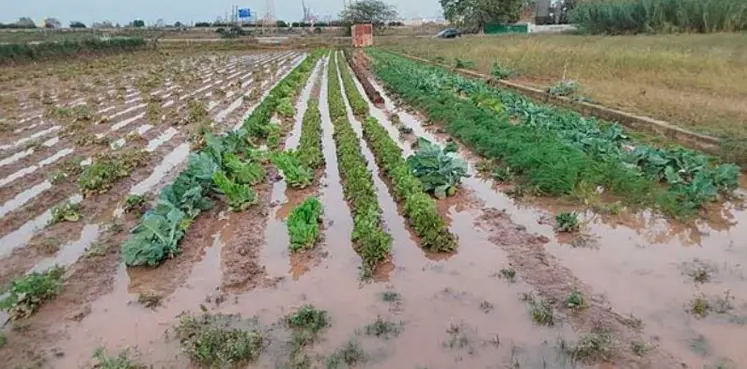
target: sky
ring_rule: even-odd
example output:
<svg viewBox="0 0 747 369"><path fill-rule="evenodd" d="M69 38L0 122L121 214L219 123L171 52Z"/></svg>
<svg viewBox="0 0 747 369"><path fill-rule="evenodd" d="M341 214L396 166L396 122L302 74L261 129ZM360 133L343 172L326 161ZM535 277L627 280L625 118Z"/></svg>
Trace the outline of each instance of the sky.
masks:
<svg viewBox="0 0 747 369"><path fill-rule="evenodd" d="M19 17L26 16L31 17L38 25L45 17L55 17L66 26L71 21L79 21L89 24L95 21L109 20L115 23L126 24L135 19L143 19L149 24L160 18L169 24L179 21L186 23L200 21L215 21L217 17L224 17L226 12L230 13L231 5L235 4L241 7L248 7L261 16L265 14L265 0L95 0L0 0L0 22L5 23L15 22ZM440 15L441 11L438 0L384 0L395 6L401 17L407 18L416 17L434 17ZM303 14L301 0L274 0L276 18L291 21L301 20ZM331 16L336 17L343 5L343 0L306 0L306 3L318 17Z"/></svg>

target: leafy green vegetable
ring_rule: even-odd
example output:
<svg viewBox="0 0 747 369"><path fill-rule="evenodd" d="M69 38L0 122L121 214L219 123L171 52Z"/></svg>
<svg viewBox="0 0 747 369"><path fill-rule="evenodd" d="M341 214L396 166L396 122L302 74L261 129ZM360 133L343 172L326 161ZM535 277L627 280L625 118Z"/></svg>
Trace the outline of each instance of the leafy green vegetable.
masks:
<svg viewBox="0 0 747 369"><path fill-rule="evenodd" d="M234 211L242 211L257 203L258 199L255 192L247 185L237 183L230 180L222 170L218 170L213 177L213 181L223 194L227 196L229 200L229 206Z"/></svg>
<svg viewBox="0 0 747 369"><path fill-rule="evenodd" d="M358 117L365 117L369 112L369 108L368 104L358 91L357 87L345 62L340 64L339 70L340 69L344 87L350 104L354 114Z"/></svg>
<svg viewBox="0 0 747 369"><path fill-rule="evenodd" d="M324 163L324 158L322 150L322 138L321 115L319 108L318 101L312 98L309 102L308 106L303 118L302 126L302 130L297 156L303 166L313 169L319 169Z"/></svg>
<svg viewBox="0 0 747 369"><path fill-rule="evenodd" d="M313 247L320 237L319 223L321 222L322 206L321 202L315 197L309 197L292 211L287 222L291 242L290 247L291 252L305 251Z"/></svg>
<svg viewBox="0 0 747 369"><path fill-rule="evenodd" d="M280 99L277 108L276 108L279 115L286 118L291 118L295 115L296 111L292 101L290 97L285 97Z"/></svg>
<svg viewBox="0 0 747 369"><path fill-rule="evenodd" d="M223 165L227 170L230 176L238 183L242 184L255 185L264 180L265 176L265 170L260 164L254 161L243 162L236 155L228 153L223 156Z"/></svg>
<svg viewBox="0 0 747 369"><path fill-rule="evenodd" d="M433 192L438 198L443 198L456 192L456 187L461 181L461 177L468 177L467 172L468 168L466 162L453 154L453 147L448 150L443 150L437 145L432 143L426 139L422 137L418 139L418 148L417 152L409 157L407 162L413 172L420 180L423 184L427 192Z"/></svg>
<svg viewBox="0 0 747 369"><path fill-rule="evenodd" d="M62 278L64 273L64 268L56 266L42 273L34 272L12 281L8 294L0 303L0 310L8 312L10 319L15 320L27 318L34 314L42 304L48 300L54 299L62 290L63 286Z"/></svg>
<svg viewBox="0 0 747 369"><path fill-rule="evenodd" d="M80 205L76 203L76 204L66 201L52 208L51 212L52 216L49 222L50 224L54 224L65 221L71 222L75 222L79 220L81 216L80 211Z"/></svg>
<svg viewBox="0 0 747 369"><path fill-rule="evenodd" d="M375 71L384 82L405 100L425 112L429 120L443 123L446 130L477 153L508 167L521 184L535 189L539 195L567 195L580 186L601 187L604 191L620 196L629 206L650 206L675 217L692 216L705 202L717 200L720 194L729 194L736 186L738 168L730 164L717 165L713 159L701 154L680 148L654 148L631 140L620 125L601 121L563 109L537 104L527 98L510 91L494 88L481 81L471 80L436 67L427 66L384 52L372 50ZM666 187L660 186L658 182L667 183Z"/></svg>
<svg viewBox="0 0 747 369"><path fill-rule="evenodd" d="M185 218L184 213L170 203L161 201L154 210L147 211L140 224L133 229L132 235L122 247L122 253L126 266L155 266L163 260L173 257L178 253L178 242L184 236L185 226L184 222Z"/></svg>
<svg viewBox="0 0 747 369"><path fill-rule="evenodd" d="M96 158L92 164L84 169L79 178L79 184L84 196L105 192L112 188L117 181L123 178L128 177L133 170L148 163L150 159L149 152L129 150L118 154L107 154Z"/></svg>
<svg viewBox="0 0 747 369"><path fill-rule="evenodd" d="M287 184L294 188L305 188L312 184L313 177L313 171L309 168L304 166L299 159L297 153L293 151L274 153L272 159L273 164L280 169Z"/></svg>
<svg viewBox="0 0 747 369"><path fill-rule="evenodd" d="M349 203L353 214L354 225L352 239L356 244L356 250L363 260L362 273L364 278L370 276L376 266L388 258L391 250L392 237L381 228L381 211L374 186L372 175L367 166L366 161L360 150L359 139L347 119L347 114L338 78L328 78L328 97L329 109L334 127L334 137L338 160L339 171L343 181L343 189L345 196ZM330 72L333 76L337 69L337 63L335 58L330 58Z"/></svg>

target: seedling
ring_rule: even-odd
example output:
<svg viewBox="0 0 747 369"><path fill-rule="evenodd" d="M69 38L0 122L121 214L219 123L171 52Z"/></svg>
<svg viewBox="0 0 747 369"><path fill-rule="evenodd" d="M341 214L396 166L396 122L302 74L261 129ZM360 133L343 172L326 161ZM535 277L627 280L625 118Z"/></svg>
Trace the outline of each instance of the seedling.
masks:
<svg viewBox="0 0 747 369"><path fill-rule="evenodd" d="M574 310L584 308L585 302L583 296L578 290L574 289L569 296L567 300L567 307Z"/></svg>
<svg viewBox="0 0 747 369"><path fill-rule="evenodd" d="M401 295L398 293L394 291L386 291L381 294L381 297L383 301L392 303L393 302L399 302L401 299Z"/></svg>
<svg viewBox="0 0 747 369"><path fill-rule="evenodd" d="M494 305L491 303L487 301L484 301L480 303L480 308L483 312L487 314L488 313L492 310L494 309Z"/></svg>
<svg viewBox="0 0 747 369"><path fill-rule="evenodd" d="M575 95L579 92L580 88L579 84L572 80L562 80L555 82L552 86L548 88L547 92L551 95L556 96L562 96L569 97Z"/></svg>
<svg viewBox="0 0 747 369"><path fill-rule="evenodd" d="M501 277L505 279L511 283L515 282L516 278L516 272L514 268L510 267L506 268L502 268L500 271Z"/></svg>
<svg viewBox="0 0 747 369"><path fill-rule="evenodd" d="M63 171L59 170L55 170L50 174L49 179L51 184L56 185L57 185L65 181L68 177L67 173Z"/></svg>
<svg viewBox="0 0 747 369"><path fill-rule="evenodd" d="M532 293L528 293L523 295L523 299L529 304L529 310L533 320L538 324L548 326L553 326L555 322L554 319L554 315L552 307L549 301L542 299L536 300Z"/></svg>
<svg viewBox="0 0 747 369"><path fill-rule="evenodd" d="M708 301L704 296L698 296L691 301L690 306L690 312L695 316L699 318L703 318L707 316L712 307Z"/></svg>
<svg viewBox="0 0 747 369"><path fill-rule="evenodd" d="M397 323L390 321L383 320L381 316L377 316L377 320L370 324L365 327L365 334L370 336L374 336L378 338L388 339L394 337L398 336L401 332L402 328L402 323Z"/></svg>
<svg viewBox="0 0 747 369"><path fill-rule="evenodd" d="M578 231L580 227L579 223L578 216L575 212L563 212L555 217L556 223L555 229L559 232L574 232Z"/></svg>
<svg viewBox="0 0 747 369"><path fill-rule="evenodd" d="M132 194L127 197L125 201L124 212L127 213L142 213L144 209L146 202L146 198L142 195Z"/></svg>

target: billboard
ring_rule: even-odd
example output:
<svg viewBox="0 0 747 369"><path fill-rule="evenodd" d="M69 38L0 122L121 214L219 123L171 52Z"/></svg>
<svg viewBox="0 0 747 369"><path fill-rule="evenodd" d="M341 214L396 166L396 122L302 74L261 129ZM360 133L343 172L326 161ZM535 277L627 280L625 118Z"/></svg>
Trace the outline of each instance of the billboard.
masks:
<svg viewBox="0 0 747 369"><path fill-rule="evenodd" d="M238 9L238 14L239 18L251 18L251 10L248 8L241 8L243 9Z"/></svg>

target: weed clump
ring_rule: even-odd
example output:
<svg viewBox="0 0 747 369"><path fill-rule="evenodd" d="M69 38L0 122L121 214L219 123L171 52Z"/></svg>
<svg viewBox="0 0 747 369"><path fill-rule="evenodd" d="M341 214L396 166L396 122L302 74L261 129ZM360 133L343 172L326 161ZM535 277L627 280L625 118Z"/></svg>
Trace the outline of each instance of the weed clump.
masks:
<svg viewBox="0 0 747 369"><path fill-rule="evenodd" d="M400 334L402 330L403 324L385 320L380 317L382 316L377 316L377 319L373 323L369 324L365 327L365 334L370 336L374 336L378 338L388 339L391 338L396 337Z"/></svg>
<svg viewBox="0 0 747 369"><path fill-rule="evenodd" d="M92 164L83 170L79 179L79 185L85 196L101 193L105 192L112 188L117 181L130 175L133 170L148 163L150 156L149 152L143 151L128 150L118 154L105 154L96 158Z"/></svg>
<svg viewBox="0 0 747 369"><path fill-rule="evenodd" d="M590 363L602 361L606 362L610 361L616 349L616 343L610 331L599 329L583 336L579 341L574 344L568 344L561 341L561 351L569 356L573 362L577 362Z"/></svg>
<svg viewBox="0 0 747 369"><path fill-rule="evenodd" d="M42 273L33 272L25 276L12 281L8 294L0 303L0 310L8 312L10 319L15 320L26 318L34 314L42 304L49 300L53 299L62 291L63 285L62 279L64 272L64 268L60 267L54 267Z"/></svg>
<svg viewBox="0 0 747 369"><path fill-rule="evenodd" d="M248 330L231 327L237 323L237 317L233 316L205 314L199 317L189 315L183 316L180 322L175 328L175 332L183 349L190 357L194 361L204 366L213 367L229 367L256 360L261 353L263 342L262 334L256 329Z"/></svg>
<svg viewBox="0 0 747 369"><path fill-rule="evenodd" d="M50 225L56 224L64 221L71 222L75 222L79 220L81 216L80 211L80 205L76 203L74 204L69 201L67 201L54 207L51 211L52 216L49 222Z"/></svg>
<svg viewBox="0 0 747 369"><path fill-rule="evenodd" d="M500 274L501 278L506 279L509 283L514 283L516 279L516 271L513 267L509 267L507 268L503 268L500 270Z"/></svg>
<svg viewBox="0 0 747 369"><path fill-rule="evenodd" d="M365 363L368 359L368 357L358 342L354 340L350 340L343 346L330 355L327 359L326 365L327 369L334 369L339 368L341 364L345 364L348 367L353 367L358 364Z"/></svg>
<svg viewBox="0 0 747 369"><path fill-rule="evenodd" d="M523 300L527 302L529 306L529 310L533 320L539 325L552 326L555 324L553 309L549 301L542 299L537 300L531 293L523 294Z"/></svg>
<svg viewBox="0 0 747 369"><path fill-rule="evenodd" d="M393 302L397 302L401 300L401 296L398 292L392 291L386 291L381 294L381 299L386 302L392 303Z"/></svg>
<svg viewBox="0 0 747 369"><path fill-rule="evenodd" d="M147 366L136 363L131 359L129 350L123 350L116 356L111 357L107 355L105 349L102 347L98 347L93 354L93 358L96 362L93 368L104 369L146 369Z"/></svg>
<svg viewBox="0 0 747 369"><path fill-rule="evenodd" d="M555 229L560 232L573 232L578 231L580 227L579 223L578 216L575 212L563 212L555 217L556 223Z"/></svg>
<svg viewBox="0 0 747 369"><path fill-rule="evenodd" d="M567 304L568 308L575 310L583 308L585 305L585 301L583 295L576 289L574 289L569 296L567 300Z"/></svg>

